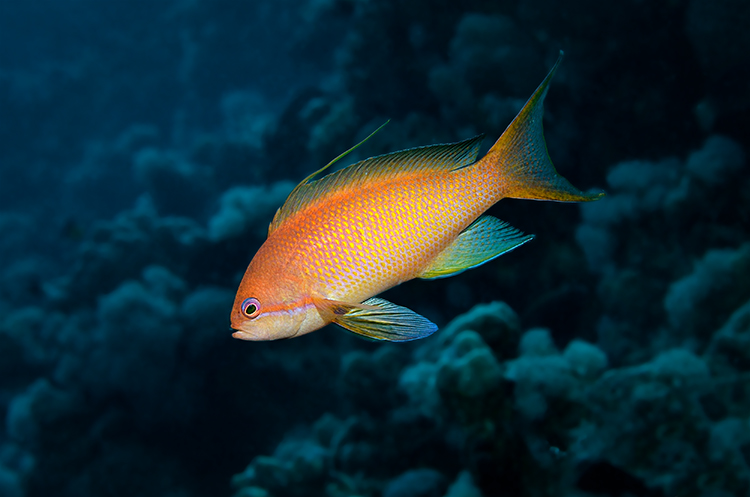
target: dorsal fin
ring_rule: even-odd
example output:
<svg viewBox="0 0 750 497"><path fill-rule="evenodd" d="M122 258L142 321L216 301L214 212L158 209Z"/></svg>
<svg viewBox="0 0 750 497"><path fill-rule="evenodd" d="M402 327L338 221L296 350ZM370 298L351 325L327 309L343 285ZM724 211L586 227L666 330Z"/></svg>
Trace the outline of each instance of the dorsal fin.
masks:
<svg viewBox="0 0 750 497"><path fill-rule="evenodd" d="M269 235L279 227L291 216L322 198L345 188L354 188L367 182L397 176L422 170L454 170L475 163L483 135L479 135L473 138L455 143L434 145L412 148L366 159L327 175L318 180L312 181L312 178L327 168L330 164L304 179L290 194L282 207L278 209L269 228ZM335 159L333 163L348 153L351 149Z"/></svg>

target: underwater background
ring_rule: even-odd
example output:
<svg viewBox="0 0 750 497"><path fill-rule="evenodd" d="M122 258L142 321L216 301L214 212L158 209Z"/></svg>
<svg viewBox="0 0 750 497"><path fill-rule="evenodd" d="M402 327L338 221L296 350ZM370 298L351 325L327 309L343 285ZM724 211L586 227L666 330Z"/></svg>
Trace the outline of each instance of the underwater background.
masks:
<svg viewBox="0 0 750 497"><path fill-rule="evenodd" d="M0 497L72 496L251 497L750 496L750 63L750 3L739 0L570 1L530 0L163 0L11 0L0 2ZM581 206L505 199L489 212L537 238L516 252L450 279L407 282L384 296L430 318L442 327L432 338L404 344L369 343L332 326L290 341L246 342L232 339L228 316L238 283L277 209L296 183L390 119L387 127L347 158L347 163L381 153L486 134L486 151L549 71L562 48L566 56L546 99L545 129L549 152L559 171L581 189L605 189L605 199Z"/></svg>

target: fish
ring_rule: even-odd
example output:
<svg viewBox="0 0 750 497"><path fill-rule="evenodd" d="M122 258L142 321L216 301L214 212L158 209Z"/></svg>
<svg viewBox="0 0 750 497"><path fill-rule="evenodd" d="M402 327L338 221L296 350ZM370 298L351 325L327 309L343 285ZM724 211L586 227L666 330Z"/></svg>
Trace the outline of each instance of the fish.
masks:
<svg viewBox="0 0 750 497"><path fill-rule="evenodd" d="M427 318L376 295L414 278L433 279L453 276L486 263L530 241L533 237L484 212L503 198L533 199L566 202L586 202L600 199L605 192L583 193L558 173L550 159L543 134L543 103L550 83L563 58L561 51L556 63L508 127L482 159L476 160L483 135L459 142L418 147L369 158L319 178L320 173L367 140L367 138L300 182L275 214L266 239L249 264L240 283L229 318L234 338L255 341L291 338L310 333L332 323L368 340L399 342L425 338L439 328Z"/></svg>

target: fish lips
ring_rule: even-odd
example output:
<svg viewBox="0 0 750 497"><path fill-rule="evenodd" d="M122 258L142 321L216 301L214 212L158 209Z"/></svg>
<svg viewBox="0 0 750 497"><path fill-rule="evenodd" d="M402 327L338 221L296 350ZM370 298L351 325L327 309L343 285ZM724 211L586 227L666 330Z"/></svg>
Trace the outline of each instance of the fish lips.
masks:
<svg viewBox="0 0 750 497"><path fill-rule="evenodd" d="M259 339L250 334L244 331L233 328L229 328L233 331L232 336L237 339L252 341L257 340Z"/></svg>

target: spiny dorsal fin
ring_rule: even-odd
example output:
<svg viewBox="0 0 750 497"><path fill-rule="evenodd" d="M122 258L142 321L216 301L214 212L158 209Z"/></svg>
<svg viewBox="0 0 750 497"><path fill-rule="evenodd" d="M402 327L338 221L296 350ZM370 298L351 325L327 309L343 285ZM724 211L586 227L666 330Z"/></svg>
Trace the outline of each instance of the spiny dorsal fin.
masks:
<svg viewBox="0 0 750 497"><path fill-rule="evenodd" d="M285 202L276 212L272 221L269 226L268 236L288 217L289 213L284 213L284 208L292 198L298 195L298 190L302 189L305 185L308 185L311 180L357 148L363 144L389 123L391 121L388 120L358 143L353 146L332 160L327 164L304 178L292 191Z"/></svg>
<svg viewBox="0 0 750 497"><path fill-rule="evenodd" d="M329 194L347 188L355 188L368 182L423 170L454 170L475 163L483 135L478 136L461 142L418 147L382 155L363 160L315 181L310 181L313 177L326 169L328 165L304 179L291 193L284 204L277 212L269 228L269 235L279 227L291 216ZM348 151L335 159L332 163L346 155Z"/></svg>

